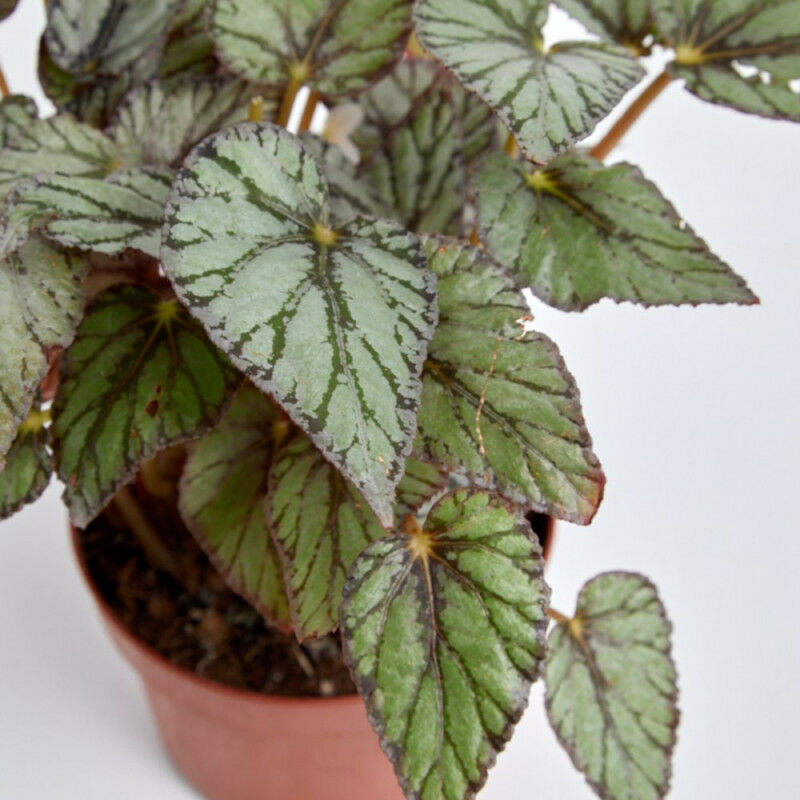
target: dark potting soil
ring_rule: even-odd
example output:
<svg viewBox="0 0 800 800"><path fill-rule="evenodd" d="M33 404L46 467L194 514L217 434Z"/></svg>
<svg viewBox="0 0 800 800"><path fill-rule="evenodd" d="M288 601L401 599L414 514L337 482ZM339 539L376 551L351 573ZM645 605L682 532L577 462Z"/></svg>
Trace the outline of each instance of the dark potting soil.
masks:
<svg viewBox="0 0 800 800"><path fill-rule="evenodd" d="M205 678L240 689L287 696L333 696L355 693L355 688L342 657L340 638L333 635L299 644L295 638L269 626L257 611L229 589L190 534L176 519L169 527L168 544L180 567L180 579L152 567L134 537L110 513L91 524L82 536L88 568L103 597L131 631L173 663Z"/></svg>

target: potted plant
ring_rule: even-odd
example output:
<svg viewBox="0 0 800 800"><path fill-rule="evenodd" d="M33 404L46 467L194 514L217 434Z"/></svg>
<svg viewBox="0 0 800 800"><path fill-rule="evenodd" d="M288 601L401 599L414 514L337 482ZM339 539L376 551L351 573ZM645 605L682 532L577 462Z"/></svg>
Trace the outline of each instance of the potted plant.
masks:
<svg viewBox="0 0 800 800"><path fill-rule="evenodd" d="M548 4L534 0L184 0L51 0L39 60L40 80L59 112L41 120L31 100L4 92L0 110L0 308L0 513L4 518L40 495L54 472L62 481L80 563L115 640L142 674L168 749L190 779L211 798L394 797L458 800L475 796L526 707L532 681L544 677L549 720L577 767L604 798L655 798L667 795L678 714L669 622L654 585L638 573L606 572L587 582L571 615L550 608L541 545L530 524L531 513L588 525L601 502L605 479L583 419L577 388L554 343L534 330L522 289L561 310L579 311L603 298L646 305L758 302L743 280L715 255L635 166L601 162L659 92L675 78L703 99L773 118L800 120L800 14L796 0L741 0L733 3L560 0L596 37L590 41L543 43ZM587 152L578 145L645 75L639 60L659 47L672 52L667 68L642 90L598 146Z"/></svg>

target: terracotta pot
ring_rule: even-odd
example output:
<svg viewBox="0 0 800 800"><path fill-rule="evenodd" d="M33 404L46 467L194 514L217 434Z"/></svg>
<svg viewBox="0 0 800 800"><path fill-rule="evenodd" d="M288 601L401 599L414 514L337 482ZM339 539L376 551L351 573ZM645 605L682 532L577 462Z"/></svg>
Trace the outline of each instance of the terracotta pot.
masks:
<svg viewBox="0 0 800 800"><path fill-rule="evenodd" d="M270 696L234 689L199 677L172 664L126 629L100 594L89 575L77 529L72 528L72 540L78 563L113 641L141 677L164 744L178 769L209 800L403 800L389 760L383 755L359 696L324 699Z"/></svg>

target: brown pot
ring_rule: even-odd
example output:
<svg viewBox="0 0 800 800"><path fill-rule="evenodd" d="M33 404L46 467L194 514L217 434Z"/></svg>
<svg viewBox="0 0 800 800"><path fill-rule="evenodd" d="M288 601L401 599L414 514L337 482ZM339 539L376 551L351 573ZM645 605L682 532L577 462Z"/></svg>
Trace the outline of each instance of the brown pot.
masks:
<svg viewBox="0 0 800 800"><path fill-rule="evenodd" d="M362 701L357 695L327 699L270 696L239 690L209 681L173 664L137 638L122 623L100 594L89 574L78 532L72 527L72 540L78 563L113 641L141 677L165 747L182 774L209 800L392 800L403 800L391 766L369 724Z"/></svg>

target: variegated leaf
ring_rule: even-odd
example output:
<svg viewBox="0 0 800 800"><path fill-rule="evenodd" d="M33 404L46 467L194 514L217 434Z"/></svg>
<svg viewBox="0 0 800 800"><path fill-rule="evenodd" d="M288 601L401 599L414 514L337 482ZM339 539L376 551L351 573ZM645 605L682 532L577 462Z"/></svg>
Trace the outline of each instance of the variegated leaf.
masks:
<svg viewBox="0 0 800 800"><path fill-rule="evenodd" d="M247 599L269 621L286 630L292 628L281 563L264 516L270 469L275 460L288 424L281 421L272 402L255 388L245 384L236 395L230 408L217 427L193 445L181 478L179 508L184 521L231 588Z"/></svg>
<svg viewBox="0 0 800 800"><path fill-rule="evenodd" d="M38 115L36 105L32 98L22 95L11 95L0 100L0 148L4 148L6 144L15 138L23 131L31 125Z"/></svg>
<svg viewBox="0 0 800 800"><path fill-rule="evenodd" d="M23 506L34 501L44 492L50 481L53 467L51 454L48 449L49 436L45 424L49 417L48 413L34 406L20 427L15 440L8 452L0 461L0 520L10 516Z"/></svg>
<svg viewBox="0 0 800 800"><path fill-rule="evenodd" d="M661 31L675 46L675 62L668 67L673 76L684 79L687 88L702 99L762 116L800 121L800 4L800 0L728 0L724 3L704 0L655 0L654 8Z"/></svg>
<svg viewBox="0 0 800 800"><path fill-rule="evenodd" d="M420 389L419 373L437 318L435 280L427 269L425 256L414 237L394 223L360 218L336 229L331 227L328 189L317 162L296 137L271 124L233 126L205 141L188 158L177 179L167 208L162 263L175 288L214 340L257 385L274 397L331 461L354 483L385 525L391 524L394 492L414 435Z"/></svg>
<svg viewBox="0 0 800 800"><path fill-rule="evenodd" d="M143 168L116 172L106 179L51 175L43 175L18 185L9 199L6 214L10 225L25 223L62 245L114 255L128 248L137 249L155 258L159 257L164 206L172 181L172 173L168 170Z"/></svg>
<svg viewBox="0 0 800 800"><path fill-rule="evenodd" d="M672 206L635 166L623 163L605 167L586 155L572 152L553 161L547 168L535 169L500 154L489 156L475 180L480 235L488 250L542 300L564 310L581 310L605 297L647 305L717 303L748 304L758 302L743 280L721 261L679 216Z"/></svg>
<svg viewBox="0 0 800 800"><path fill-rule="evenodd" d="M372 724L409 800L469 800L481 788L498 752L503 749L526 706L531 683L537 679L545 650L544 637L549 590L542 577L543 560L525 519L486 493L461 490L442 499L432 508L423 527L411 525L408 534L389 536L374 543L355 561L348 578L341 612L346 655Z"/></svg>
<svg viewBox="0 0 800 800"><path fill-rule="evenodd" d="M453 471L465 471L473 483L493 488L521 503L548 514L583 524L590 522L601 500L604 478L582 416L578 391L555 345L541 334L512 332L514 320L526 316L526 304L514 283L483 252L457 242L444 245L430 240L431 267L439 278L440 324L430 346L424 372L423 397L418 417L419 432L415 451Z"/></svg>
<svg viewBox="0 0 800 800"><path fill-rule="evenodd" d="M0 0L0 21L4 20L12 14L16 8L19 0Z"/></svg>
<svg viewBox="0 0 800 800"><path fill-rule="evenodd" d="M410 514L417 514L430 502L444 493L450 483L450 477L448 472L437 465L412 457L407 460L405 472L397 490L397 501L395 509L396 519L400 522Z"/></svg>
<svg viewBox="0 0 800 800"><path fill-rule="evenodd" d="M546 162L592 132L596 125L643 76L644 72L629 52L613 45L589 42L561 42L545 50L540 31L546 19L548 3L537 0L418 0L415 8L416 28L422 44L459 78L462 83L488 103L514 134L523 152L536 162Z"/></svg>
<svg viewBox="0 0 800 800"><path fill-rule="evenodd" d="M370 543L384 535L385 531L367 503L322 456L302 434L282 450L272 470L269 495L266 506L267 520L284 563L286 582L295 634L302 639L326 634L338 627L338 613L347 572L356 558Z"/></svg>
<svg viewBox="0 0 800 800"><path fill-rule="evenodd" d="M208 17L210 0L185 0L178 13L173 17L172 24L162 58L159 73L161 77L170 77L189 73L194 74L213 74L218 71L219 63L214 52L214 43L209 32Z"/></svg>
<svg viewBox="0 0 800 800"><path fill-rule="evenodd" d="M349 94L365 89L402 55L411 26L411 0L307 0L301 3L288 3L283 0L214 0L211 32L221 58L231 70L250 79L276 87L283 87L292 80L308 84L321 93L332 95Z"/></svg>
<svg viewBox="0 0 800 800"><path fill-rule="evenodd" d="M179 166L192 147L212 133L227 126L247 121L251 100L259 94L254 86L237 79L190 76L182 79L167 81L153 81L134 90L128 94L119 110L109 133L129 159L140 163L158 166ZM276 101L262 98L266 119L270 118L276 109Z"/></svg>
<svg viewBox="0 0 800 800"><path fill-rule="evenodd" d="M549 651L544 670L547 712L556 734L575 764L598 794L607 800L658 800L668 793L678 714L677 702L677 677L670 650L671 625L654 586L642 575L611 571L589 581L580 591L575 618L559 623L549 636Z"/></svg>
<svg viewBox="0 0 800 800"><path fill-rule="evenodd" d="M58 475L67 484L64 497L74 524L84 527L134 474L139 463L170 445L200 436L216 424L237 381L234 371L175 300L164 300L146 288L128 285L111 289L98 296L86 313L75 340L62 356L59 388L54 405L52 428Z"/></svg>
<svg viewBox="0 0 800 800"><path fill-rule="evenodd" d="M650 0L556 0L557 4L582 23L592 32L606 39L624 45L636 55L642 55L649 53L656 31Z"/></svg>
<svg viewBox="0 0 800 800"><path fill-rule="evenodd" d="M7 452L17 434L17 430L30 410L36 390L49 368L48 356L51 349L68 345L72 339L82 311L83 293L81 282L86 270L85 260L56 250L37 236L32 237L19 246L18 233L4 228L0 225L0 456Z"/></svg>

